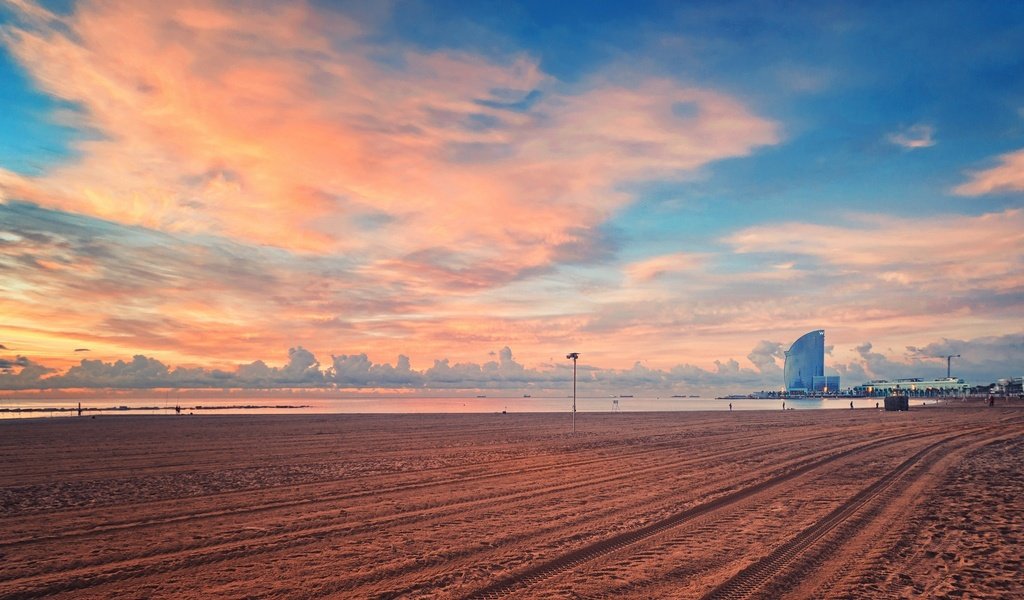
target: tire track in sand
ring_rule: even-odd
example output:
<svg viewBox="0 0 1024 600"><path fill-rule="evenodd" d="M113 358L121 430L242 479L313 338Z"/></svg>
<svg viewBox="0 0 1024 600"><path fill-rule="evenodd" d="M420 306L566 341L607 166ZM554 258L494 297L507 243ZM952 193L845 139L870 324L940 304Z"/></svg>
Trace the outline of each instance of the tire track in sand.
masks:
<svg viewBox="0 0 1024 600"><path fill-rule="evenodd" d="M466 599L494 599L512 595L520 591L587 562L644 541L718 510L731 506L752 496L782 484L803 474L864 450L875 449L901 441L932 435L931 433L915 433L891 437L863 444L808 463L755 484L727 494L705 503L669 516L649 525L604 539L549 560L541 564L504 578L466 595Z"/></svg>
<svg viewBox="0 0 1024 600"><path fill-rule="evenodd" d="M425 515L435 518L462 511L471 506L476 509L485 506L525 501L580 488L634 478L639 474L669 471L699 464L709 457L700 457L662 463L581 482L555 484L542 489L520 490L509 493L494 492L474 495L456 502L446 502L433 507L383 517L361 524L321 525L306 523L267 535L253 532L245 539L220 540L174 549L170 552L155 551L134 555L129 559L79 565L56 574L50 569L9 579L0 583L33 586L32 579L59 580L34 586L34 591L26 589L23 594L15 597L35 597L61 591L91 587L107 580L114 581L126 578L143 576L152 572L168 572L214 562L219 562L314 542L333 535L348 535L374 531L383 526L418 521ZM402 491L427 487L451 485L451 480L400 487ZM108 567L103 573L81 573L73 576L74 571L88 570L97 566ZM775 444L755 446L768 449L794 444L794 439ZM718 455L714 458L749 452L749 446ZM473 480L508 476L507 472L469 478ZM158 563L149 566L137 564L140 559L158 559ZM380 490L351 494L344 497L382 494ZM540 467L526 471L559 470L565 467ZM816 435L796 441L809 441L829 437ZM192 558L179 561L181 555L191 554ZM857 443L847 441L842 445ZM304 499L301 504L312 502ZM83 578L92 582L78 581Z"/></svg>
<svg viewBox="0 0 1024 600"><path fill-rule="evenodd" d="M803 558L805 563L813 563L818 556L804 557L805 553L810 553L817 545L819 555L829 553L841 545L843 538L850 536L856 521L870 519L874 511L869 510L863 515L861 509L873 502L879 502L910 483L909 479L919 476L932 463L940 458L938 450L977 432L973 431L947 437L930 444L902 462L893 469L831 512L778 547L771 553L745 568L704 596L703 600L736 600L749 598L762 591L790 565ZM824 539L836 530L841 539L828 541Z"/></svg>
<svg viewBox="0 0 1024 600"><path fill-rule="evenodd" d="M198 519L228 516L235 517L275 510L419 490L498 479L527 474L538 474L606 463L618 463L628 458L663 452L667 449L690 449L687 441L664 443L633 452L578 460L566 463L547 464L531 467L520 467L475 475L455 476L383 487L337 493L327 493L309 497L201 511L187 510L146 518L109 522L102 525L74 530L67 530L50 535L34 535L0 541L0 550L43 541L57 541L181 522L194 522ZM279 489L297 490L309 487L323 487L333 484L380 476L378 474L357 477L335 478L304 484L285 484L247 490L218 493L188 498L188 500L204 499ZM465 470L468 465L452 465L421 470L415 474ZM831 437L826 434L796 439L785 443L800 443ZM751 442L744 446L725 455L733 455L758 447L758 442ZM652 468L663 469L674 465L659 464ZM508 458L488 462L492 464L508 462ZM771 438L770 433L755 438ZM684 459L681 463L689 463L693 459ZM780 443L768 447L772 448L784 445ZM649 467L633 473L648 471Z"/></svg>

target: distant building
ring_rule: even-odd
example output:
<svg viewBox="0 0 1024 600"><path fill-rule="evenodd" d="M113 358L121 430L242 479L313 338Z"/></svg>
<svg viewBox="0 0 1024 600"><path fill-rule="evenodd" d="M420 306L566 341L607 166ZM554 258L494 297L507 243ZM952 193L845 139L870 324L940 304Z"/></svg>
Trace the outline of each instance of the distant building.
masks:
<svg viewBox="0 0 1024 600"><path fill-rule="evenodd" d="M887 380L873 380L853 388L854 394L869 396L884 396L896 393L904 394L910 396L933 396L962 395L969 392L970 387L963 379L950 377L932 380L926 380L918 378Z"/></svg>
<svg viewBox="0 0 1024 600"><path fill-rule="evenodd" d="M1020 377L1013 377L1000 379L992 387L994 392L996 393L1008 395L1014 394L1019 395L1024 391L1024 378Z"/></svg>
<svg viewBox="0 0 1024 600"><path fill-rule="evenodd" d="M815 330L805 334L796 340L785 354L784 379L786 392L795 393L820 392L839 392L840 380L838 375L824 375L824 330Z"/></svg>
<svg viewBox="0 0 1024 600"><path fill-rule="evenodd" d="M819 392L839 392L840 378L838 375L824 375L822 376L814 376L812 379L812 390Z"/></svg>

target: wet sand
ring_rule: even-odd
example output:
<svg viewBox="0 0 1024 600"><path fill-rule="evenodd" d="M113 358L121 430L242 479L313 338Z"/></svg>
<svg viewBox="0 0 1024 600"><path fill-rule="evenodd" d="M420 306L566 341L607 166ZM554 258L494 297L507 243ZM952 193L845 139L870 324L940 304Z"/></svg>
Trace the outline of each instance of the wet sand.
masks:
<svg viewBox="0 0 1024 600"><path fill-rule="evenodd" d="M1024 406L919 408L905 414L866 410L579 414L575 436L567 414L104 417L0 421L0 598L314 598L741 598L1022 597L1024 589L1018 570L1024 556Z"/></svg>

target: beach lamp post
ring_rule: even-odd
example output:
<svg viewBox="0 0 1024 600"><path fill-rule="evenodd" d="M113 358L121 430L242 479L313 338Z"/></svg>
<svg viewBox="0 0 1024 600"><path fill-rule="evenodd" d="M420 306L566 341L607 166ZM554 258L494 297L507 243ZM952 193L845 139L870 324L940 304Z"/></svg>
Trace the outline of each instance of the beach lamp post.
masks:
<svg viewBox="0 0 1024 600"><path fill-rule="evenodd" d="M573 395L572 418L572 430L575 434L575 423L576 401L576 364L580 354L576 352L571 352L565 358L573 360Z"/></svg>

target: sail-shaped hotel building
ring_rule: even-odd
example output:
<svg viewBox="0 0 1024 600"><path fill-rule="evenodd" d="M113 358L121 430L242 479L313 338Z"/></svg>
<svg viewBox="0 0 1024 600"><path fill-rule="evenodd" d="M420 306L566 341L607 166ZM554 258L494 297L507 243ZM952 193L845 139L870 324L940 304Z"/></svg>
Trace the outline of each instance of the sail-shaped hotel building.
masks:
<svg viewBox="0 0 1024 600"><path fill-rule="evenodd" d="M839 376L825 376L824 371L824 330L815 330L805 334L796 340L785 354L784 378L786 391L792 393L821 392L839 392Z"/></svg>

